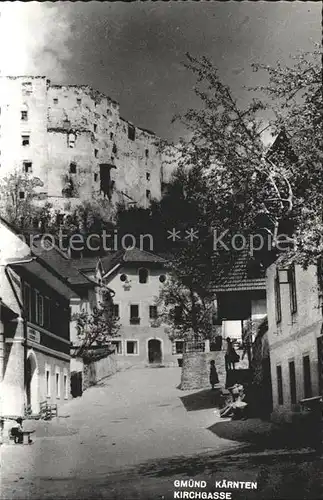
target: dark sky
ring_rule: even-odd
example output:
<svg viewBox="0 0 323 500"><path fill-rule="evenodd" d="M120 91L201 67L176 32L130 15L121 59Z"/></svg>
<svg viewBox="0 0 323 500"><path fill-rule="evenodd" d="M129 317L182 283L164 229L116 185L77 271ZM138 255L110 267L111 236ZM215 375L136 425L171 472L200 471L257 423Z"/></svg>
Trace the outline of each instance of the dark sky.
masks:
<svg viewBox="0 0 323 500"><path fill-rule="evenodd" d="M31 73L46 74L53 82L71 84L87 84L109 95L120 103L122 116L132 121L137 125L154 130L160 136L175 140L184 133L180 125L170 125L173 115L199 104L192 91L196 79L182 65L188 50L193 56L208 56L219 69L221 75L243 104L248 95L242 86L262 83L262 76L250 71L250 64L255 61L273 65L277 60L288 62L289 54L294 54L298 50L312 50L313 42L321 42L321 6L319 2L216 2L149 2L128 3L34 2L24 5L18 2L8 6L2 18L8 27L10 18L15 23L6 32L6 44L11 37L16 46L2 66L3 73ZM21 38L17 40L17 31Z"/></svg>

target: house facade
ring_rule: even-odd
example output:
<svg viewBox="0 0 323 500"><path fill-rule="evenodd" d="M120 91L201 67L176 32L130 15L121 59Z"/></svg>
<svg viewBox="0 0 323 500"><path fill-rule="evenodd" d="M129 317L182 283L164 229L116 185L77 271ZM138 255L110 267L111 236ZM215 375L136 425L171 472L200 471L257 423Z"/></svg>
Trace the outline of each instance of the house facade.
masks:
<svg viewBox="0 0 323 500"><path fill-rule="evenodd" d="M0 286L2 301L2 336L0 336L0 381L1 415L11 415L22 416L27 411L35 414L39 413L40 403L44 401L61 406L70 396L70 313L69 304L73 292L46 267L33 253L28 245L22 241L11 227L1 220L0 225L1 256L0 277Z"/></svg>
<svg viewBox="0 0 323 500"><path fill-rule="evenodd" d="M267 271L268 339L270 353L273 405L274 414L288 414L297 409L301 399L317 396L322 393L322 298L320 282L320 275L317 265L311 265L305 270L299 265L284 265L277 263L271 265Z"/></svg>
<svg viewBox="0 0 323 500"><path fill-rule="evenodd" d="M165 268L166 260L154 254L134 248L113 253L101 259L96 270L96 280L114 291L113 301L114 314L119 320L120 328L118 336L110 340L115 347L115 351L119 365L177 365L177 359L181 356L183 345L181 341L173 342L169 339L166 329L166 325L161 324L159 317L159 309L156 303L162 286L167 280L167 272Z"/></svg>

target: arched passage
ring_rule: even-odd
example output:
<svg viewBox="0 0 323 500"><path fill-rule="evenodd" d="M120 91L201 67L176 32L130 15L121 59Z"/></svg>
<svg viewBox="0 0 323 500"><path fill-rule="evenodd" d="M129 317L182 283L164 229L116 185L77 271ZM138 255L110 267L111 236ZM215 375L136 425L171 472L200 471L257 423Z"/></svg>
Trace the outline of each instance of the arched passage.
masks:
<svg viewBox="0 0 323 500"><path fill-rule="evenodd" d="M39 412L38 387L38 372L37 359L35 354L33 351L29 351L26 363L26 380L25 384L26 400L27 405L31 410L31 412L35 414Z"/></svg>
<svg viewBox="0 0 323 500"><path fill-rule="evenodd" d="M149 363L161 363L162 361L162 344L161 340L157 339L150 339L148 342L148 357Z"/></svg>

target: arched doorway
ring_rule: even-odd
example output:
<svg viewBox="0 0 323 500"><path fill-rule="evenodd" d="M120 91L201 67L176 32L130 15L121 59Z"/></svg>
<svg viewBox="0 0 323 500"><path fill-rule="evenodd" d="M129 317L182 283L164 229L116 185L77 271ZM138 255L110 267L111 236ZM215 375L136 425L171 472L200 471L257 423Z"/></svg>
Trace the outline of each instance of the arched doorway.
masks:
<svg viewBox="0 0 323 500"><path fill-rule="evenodd" d="M161 341L157 339L150 339L148 342L148 355L149 363L161 363L162 361L162 348Z"/></svg>
<svg viewBox="0 0 323 500"><path fill-rule="evenodd" d="M26 365L26 384L25 382L26 400L27 408L34 414L38 413L39 409L38 392L38 372L36 355L31 351L30 351L27 358Z"/></svg>

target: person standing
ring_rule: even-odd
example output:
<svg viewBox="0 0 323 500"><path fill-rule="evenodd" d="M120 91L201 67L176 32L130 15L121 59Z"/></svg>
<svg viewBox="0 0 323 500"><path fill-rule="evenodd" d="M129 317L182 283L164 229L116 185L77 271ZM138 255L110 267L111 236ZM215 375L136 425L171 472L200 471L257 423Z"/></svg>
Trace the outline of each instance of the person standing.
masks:
<svg viewBox="0 0 323 500"><path fill-rule="evenodd" d="M225 357L225 367L226 371L233 369L234 371L235 367L235 363L237 363L240 359L239 355L236 352L233 346L232 340L229 337L226 339L227 345Z"/></svg>
<svg viewBox="0 0 323 500"><path fill-rule="evenodd" d="M219 383L219 380L217 371L214 360L211 360L210 363L210 383L212 387L212 390L214 390L214 386Z"/></svg>

